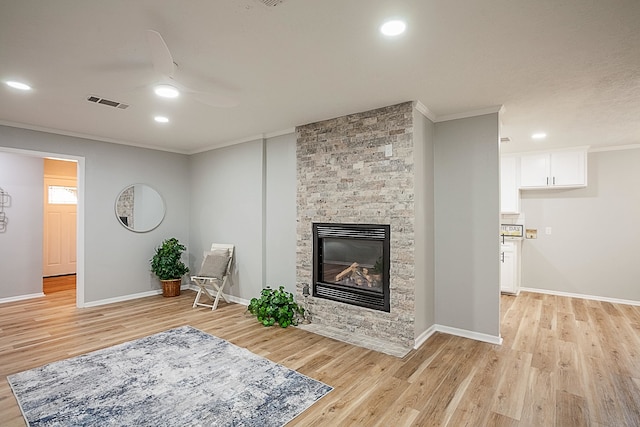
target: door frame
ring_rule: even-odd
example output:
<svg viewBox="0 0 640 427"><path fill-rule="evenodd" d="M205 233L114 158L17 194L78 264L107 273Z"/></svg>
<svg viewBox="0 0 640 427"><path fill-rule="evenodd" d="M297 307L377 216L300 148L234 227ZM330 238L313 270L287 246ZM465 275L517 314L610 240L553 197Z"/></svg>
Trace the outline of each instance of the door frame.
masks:
<svg viewBox="0 0 640 427"><path fill-rule="evenodd" d="M77 259L76 270L76 305L79 309L85 307L85 247L84 243L85 239L84 231L85 217L85 157L65 154L32 150L19 149L0 146L0 151L10 153L26 156L44 158L46 157L63 160L71 160L77 162L77 183L78 199L77 210L76 233L76 252ZM42 235L40 241L44 242L44 235ZM42 270L42 264L38 267ZM40 249L43 250L42 243Z"/></svg>

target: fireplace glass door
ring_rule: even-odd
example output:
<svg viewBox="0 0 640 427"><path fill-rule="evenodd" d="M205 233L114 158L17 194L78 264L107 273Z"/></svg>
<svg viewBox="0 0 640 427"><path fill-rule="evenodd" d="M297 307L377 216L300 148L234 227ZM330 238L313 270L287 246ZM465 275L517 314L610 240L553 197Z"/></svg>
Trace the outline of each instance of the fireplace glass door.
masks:
<svg viewBox="0 0 640 427"><path fill-rule="evenodd" d="M313 252L314 271L313 296L350 304L390 312L389 286L390 252L390 225L314 223L313 228L314 243Z"/></svg>
<svg viewBox="0 0 640 427"><path fill-rule="evenodd" d="M383 242L357 239L325 238L322 243L322 270L320 280L327 283L370 290L381 293L383 292Z"/></svg>

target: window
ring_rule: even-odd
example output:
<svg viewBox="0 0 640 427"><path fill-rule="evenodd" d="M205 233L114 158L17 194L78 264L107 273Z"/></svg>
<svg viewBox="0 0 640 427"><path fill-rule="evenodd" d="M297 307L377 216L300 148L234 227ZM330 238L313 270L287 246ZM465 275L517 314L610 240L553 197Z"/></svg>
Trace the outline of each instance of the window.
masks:
<svg viewBox="0 0 640 427"><path fill-rule="evenodd" d="M60 186L50 185L48 188L48 204L77 204L77 188L75 187Z"/></svg>

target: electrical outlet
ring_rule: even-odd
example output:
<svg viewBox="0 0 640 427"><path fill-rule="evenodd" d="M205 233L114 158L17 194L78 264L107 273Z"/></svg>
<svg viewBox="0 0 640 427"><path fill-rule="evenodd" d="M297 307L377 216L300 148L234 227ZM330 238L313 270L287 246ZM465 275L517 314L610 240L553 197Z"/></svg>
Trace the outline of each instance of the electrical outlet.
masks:
<svg viewBox="0 0 640 427"><path fill-rule="evenodd" d="M392 150L392 144L388 144L386 145L385 146L385 157L391 157L393 155Z"/></svg>
<svg viewBox="0 0 640 427"><path fill-rule="evenodd" d="M550 227L546 227L545 230L545 234L547 235L551 235L552 233L552 228Z"/></svg>

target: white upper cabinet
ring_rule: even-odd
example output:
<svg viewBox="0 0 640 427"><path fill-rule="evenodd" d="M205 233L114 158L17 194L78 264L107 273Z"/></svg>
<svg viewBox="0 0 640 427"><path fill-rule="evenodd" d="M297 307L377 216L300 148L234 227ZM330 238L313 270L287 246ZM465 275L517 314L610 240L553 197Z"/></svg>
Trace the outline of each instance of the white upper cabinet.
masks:
<svg viewBox="0 0 640 427"><path fill-rule="evenodd" d="M520 159L520 189L561 188L584 187L587 185L587 152L585 148L522 155Z"/></svg>
<svg viewBox="0 0 640 427"><path fill-rule="evenodd" d="M547 187L550 173L550 156L547 152L542 154L521 155L520 188L530 188Z"/></svg>
<svg viewBox="0 0 640 427"><path fill-rule="evenodd" d="M520 203L520 198L518 182L518 157L514 156L501 156L500 161L500 177L501 213L519 213Z"/></svg>

